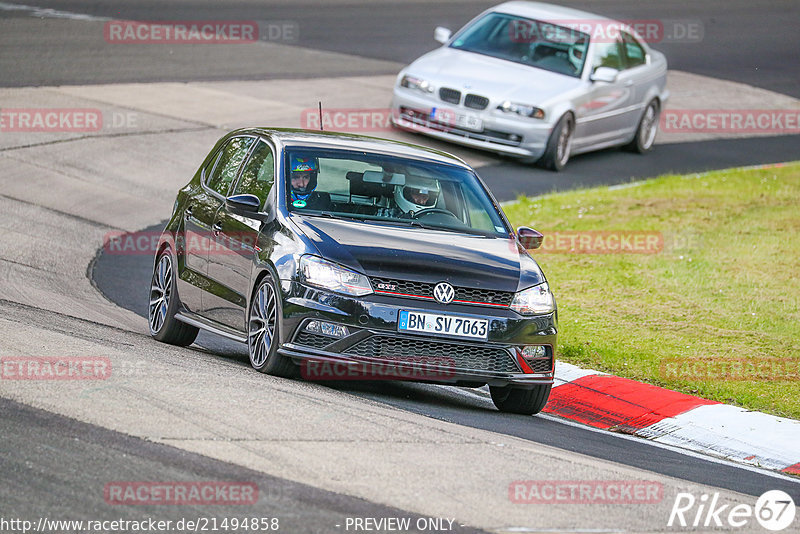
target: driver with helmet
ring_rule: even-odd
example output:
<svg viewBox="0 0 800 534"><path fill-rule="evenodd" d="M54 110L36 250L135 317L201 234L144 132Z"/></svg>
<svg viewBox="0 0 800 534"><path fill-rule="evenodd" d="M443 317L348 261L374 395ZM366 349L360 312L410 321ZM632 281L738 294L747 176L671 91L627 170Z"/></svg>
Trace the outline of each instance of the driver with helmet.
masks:
<svg viewBox="0 0 800 534"><path fill-rule="evenodd" d="M395 186L394 195L394 199L397 206L408 216L412 217L416 214L425 209L433 208L437 202L440 190L439 184L437 180L432 180L419 177L409 176L404 185L399 185Z"/></svg>
<svg viewBox="0 0 800 534"><path fill-rule="evenodd" d="M296 208L304 208L324 211L332 209L331 199L328 192L316 192L319 164L316 157L292 155L290 159L290 201L292 206Z"/></svg>

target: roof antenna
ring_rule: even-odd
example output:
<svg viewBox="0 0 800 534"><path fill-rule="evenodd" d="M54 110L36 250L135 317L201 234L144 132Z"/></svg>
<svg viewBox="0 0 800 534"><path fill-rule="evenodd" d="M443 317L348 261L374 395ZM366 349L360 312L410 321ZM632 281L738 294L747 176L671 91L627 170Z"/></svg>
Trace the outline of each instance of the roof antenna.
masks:
<svg viewBox="0 0 800 534"><path fill-rule="evenodd" d="M319 112L320 126L320 130L324 132L323 121L322 105L321 101L318 102L319 106Z"/></svg>

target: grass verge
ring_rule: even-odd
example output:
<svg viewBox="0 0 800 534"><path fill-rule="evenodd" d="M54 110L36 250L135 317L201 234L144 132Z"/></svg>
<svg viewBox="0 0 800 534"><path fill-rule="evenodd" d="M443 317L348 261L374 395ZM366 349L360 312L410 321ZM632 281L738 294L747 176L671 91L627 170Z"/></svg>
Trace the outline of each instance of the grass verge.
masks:
<svg viewBox="0 0 800 534"><path fill-rule="evenodd" d="M671 175L615 188L595 188L520 199L504 209L515 226L528 225L546 234L543 250L531 252L545 272L559 305L559 343L557 356L560 360L755 410L800 419L800 166L800 162L776 167L717 171L703 174Z"/></svg>

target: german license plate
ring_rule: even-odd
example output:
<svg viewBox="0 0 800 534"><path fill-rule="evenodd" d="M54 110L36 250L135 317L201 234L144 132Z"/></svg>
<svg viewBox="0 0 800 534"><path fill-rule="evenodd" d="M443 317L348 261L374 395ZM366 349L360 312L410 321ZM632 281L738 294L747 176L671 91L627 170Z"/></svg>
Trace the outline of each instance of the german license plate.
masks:
<svg viewBox="0 0 800 534"><path fill-rule="evenodd" d="M487 339L488 327L488 320L484 319L413 311L401 310L399 314L398 331L428 333L475 339Z"/></svg>
<svg viewBox="0 0 800 534"><path fill-rule="evenodd" d="M459 113L447 108L433 108L431 112L431 119L435 121L449 126L453 126L474 131L483 131L482 119L473 114L469 114Z"/></svg>

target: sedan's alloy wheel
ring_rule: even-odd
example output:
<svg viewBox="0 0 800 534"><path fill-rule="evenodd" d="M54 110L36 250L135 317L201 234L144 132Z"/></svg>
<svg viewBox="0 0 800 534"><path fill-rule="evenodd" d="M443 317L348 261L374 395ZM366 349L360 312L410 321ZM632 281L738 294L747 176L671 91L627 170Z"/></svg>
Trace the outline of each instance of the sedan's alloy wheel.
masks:
<svg viewBox="0 0 800 534"><path fill-rule="evenodd" d="M651 102L646 109L642 122L642 126L639 131L640 139L640 144L644 150L649 150L652 146L656 137L658 121L657 120L657 112L655 102Z"/></svg>

